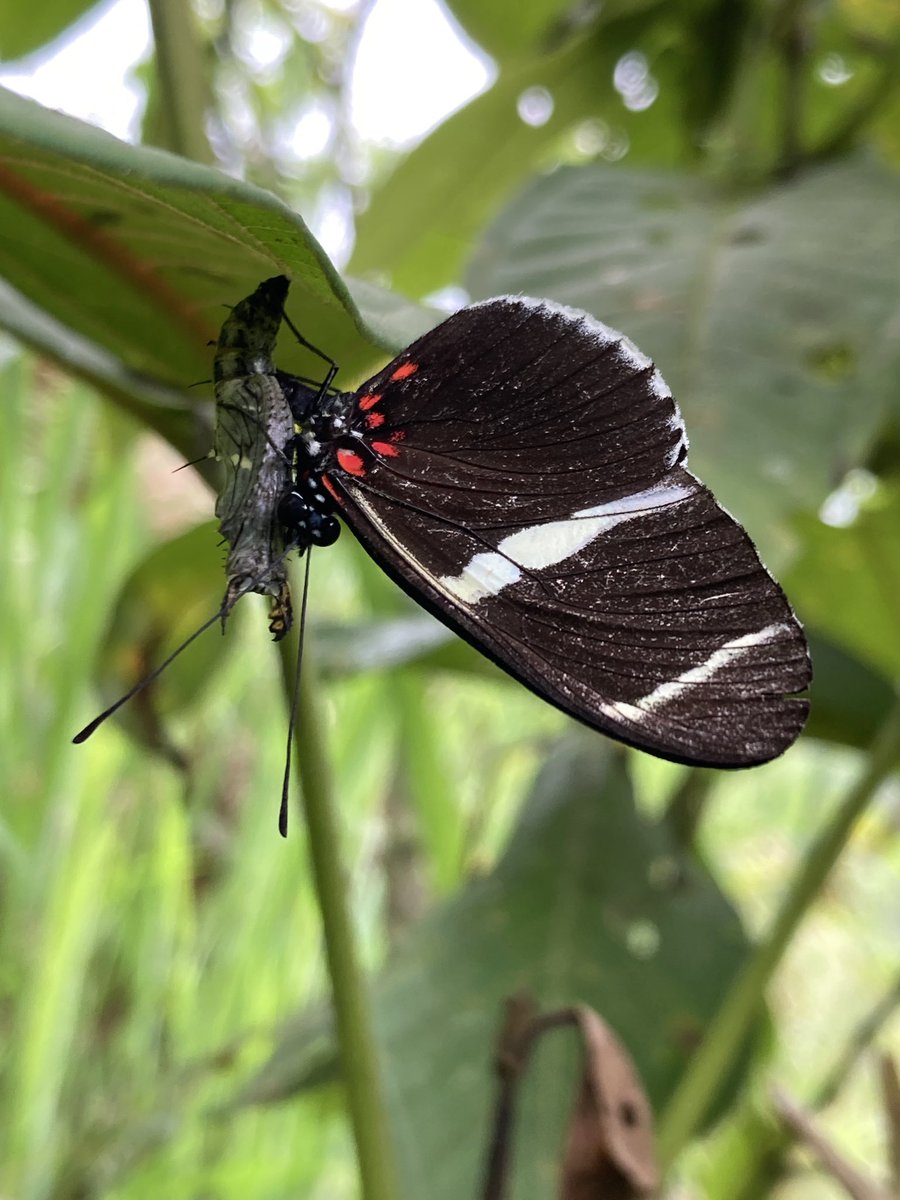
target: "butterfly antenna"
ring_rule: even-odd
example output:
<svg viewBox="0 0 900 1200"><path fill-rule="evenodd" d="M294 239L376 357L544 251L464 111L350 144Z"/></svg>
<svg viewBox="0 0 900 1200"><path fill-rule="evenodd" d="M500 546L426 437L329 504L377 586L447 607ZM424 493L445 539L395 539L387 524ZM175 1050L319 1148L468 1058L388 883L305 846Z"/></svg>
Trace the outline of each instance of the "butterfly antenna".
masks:
<svg viewBox="0 0 900 1200"><path fill-rule="evenodd" d="M331 357L303 337L285 311L282 315L284 321L298 342L317 356L328 365L329 369L325 380L319 386L323 395L330 387L338 371L338 366Z"/></svg>
<svg viewBox="0 0 900 1200"><path fill-rule="evenodd" d="M188 461L173 469L172 473L177 473L187 468L198 464L202 462L211 460L215 458L215 452L212 449L205 454L193 460Z"/></svg>
<svg viewBox="0 0 900 1200"><path fill-rule="evenodd" d="M282 837L287 837L290 777L293 737L298 709L301 674L310 573L311 549L307 551L298 628L298 646L286 746L285 763L278 827Z"/></svg>

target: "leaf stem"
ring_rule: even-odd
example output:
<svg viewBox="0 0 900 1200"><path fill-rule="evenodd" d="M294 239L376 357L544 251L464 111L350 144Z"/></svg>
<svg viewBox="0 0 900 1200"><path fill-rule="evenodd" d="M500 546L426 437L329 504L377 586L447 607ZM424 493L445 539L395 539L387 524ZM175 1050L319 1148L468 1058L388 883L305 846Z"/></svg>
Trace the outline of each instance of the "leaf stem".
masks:
<svg viewBox="0 0 900 1200"><path fill-rule="evenodd" d="M341 864L332 782L327 755L309 639L305 647L295 735L295 755L299 772L310 859L322 921L327 964L330 978L342 1075L357 1154L362 1197L366 1200L396 1200L395 1172L370 1008L364 977L358 959L347 898L350 890ZM278 643L286 696L293 691L294 637Z"/></svg>
<svg viewBox="0 0 900 1200"><path fill-rule="evenodd" d="M694 767L689 768L673 794L667 806L664 818L680 846L687 850L694 845L697 830L719 773L707 768Z"/></svg>
<svg viewBox="0 0 900 1200"><path fill-rule="evenodd" d="M659 1144L662 1163L668 1166L700 1125L721 1083L759 1012L768 985L804 915L815 900L851 834L855 824L900 756L900 697L885 718L873 742L863 771L810 847L781 904L767 937L758 945L752 958L738 975L664 1113L660 1126Z"/></svg>
<svg viewBox="0 0 900 1200"><path fill-rule="evenodd" d="M211 106L207 61L201 47L196 18L190 5L183 0L149 0L155 47L155 68L158 84L159 109L158 126L152 139L163 148L198 162L212 165L215 161L205 130L206 115Z"/></svg>

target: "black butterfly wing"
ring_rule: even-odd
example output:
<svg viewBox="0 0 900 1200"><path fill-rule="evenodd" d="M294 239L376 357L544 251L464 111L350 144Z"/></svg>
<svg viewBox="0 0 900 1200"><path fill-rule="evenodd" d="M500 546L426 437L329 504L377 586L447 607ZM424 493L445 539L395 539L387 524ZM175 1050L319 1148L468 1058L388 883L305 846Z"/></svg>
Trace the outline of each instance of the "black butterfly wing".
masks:
<svg viewBox="0 0 900 1200"><path fill-rule="evenodd" d="M332 451L325 475L348 524L371 554L410 594L541 696L608 735L672 760L719 766L744 766L766 761L786 749L802 729L808 704L790 696L808 685L810 670L804 635L780 588L761 564L749 537L684 466L687 444L678 409L656 369L627 339L579 312L524 298L501 298L465 309L420 339L355 395L351 417L355 439Z"/></svg>

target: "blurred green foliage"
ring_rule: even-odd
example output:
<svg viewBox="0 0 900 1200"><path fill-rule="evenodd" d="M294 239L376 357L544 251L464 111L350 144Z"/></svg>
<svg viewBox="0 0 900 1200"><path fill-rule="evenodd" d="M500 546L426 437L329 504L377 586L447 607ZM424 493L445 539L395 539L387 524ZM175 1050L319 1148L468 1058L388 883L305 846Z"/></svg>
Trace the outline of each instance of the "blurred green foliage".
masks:
<svg viewBox="0 0 900 1200"><path fill-rule="evenodd" d="M363 144L346 117L350 54L362 15L344 5L266 3L203 7L174 61L162 36L150 69L144 146L132 146L4 92L0 99L0 322L26 346L0 349L4 423L0 451L2 805L0 832L0 1194L22 1200L358 1193L332 1028L318 912L299 820L284 844L274 830L286 731L283 686L258 605L244 600L223 642L212 632L115 723L77 750L71 734L218 604L223 586L207 488L194 471L171 472L210 444L208 346L224 310L271 273L292 275L291 315L357 379L438 318L423 300L450 284L476 295L522 289L588 308L651 352L688 413L693 462L761 544L810 630L816 668L809 732L784 759L743 775L691 772L613 747L571 725L413 608L347 537L314 561L309 636L338 794L350 900L367 966L403 1195L476 1196L500 998L524 986L543 1004L593 1003L631 1049L662 1121L702 1037L824 829L895 728L900 636L900 271L900 11L887 0L611 0L604 4L454 0L452 15L495 61L494 84L405 154ZM757 1019L735 1041L729 1072L703 1100L712 1125L677 1157L669 1181L713 1200L841 1195L778 1130L766 1084L773 1079L815 1108L836 1148L874 1178L887 1174L881 1101L864 1057L873 1043L897 1050L898 791L887 762L871 784L872 803L792 938ZM523 1108L516 1197L552 1195L560 1131L574 1088L568 1047L541 1056ZM0 50L10 56L41 47L87 7L61 3L33 12L0 4ZM348 277L331 266L300 216L360 209ZM330 122L326 150L307 163L292 159L287 132L313 107ZM245 49L248 32L261 25L281 39L277 67L261 72ZM243 180L172 154L207 137L212 157ZM310 367L287 337L278 354L289 371ZM178 89L179 70L204 86Z"/></svg>

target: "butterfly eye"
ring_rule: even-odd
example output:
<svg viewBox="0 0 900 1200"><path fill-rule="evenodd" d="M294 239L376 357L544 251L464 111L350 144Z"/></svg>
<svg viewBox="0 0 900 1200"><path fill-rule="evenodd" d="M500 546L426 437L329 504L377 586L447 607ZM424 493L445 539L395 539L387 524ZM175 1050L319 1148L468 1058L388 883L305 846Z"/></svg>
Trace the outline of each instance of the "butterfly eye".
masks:
<svg viewBox="0 0 900 1200"><path fill-rule="evenodd" d="M279 502L277 510L277 516L280 523L286 530L299 530L305 527L311 511L310 506L297 490L292 490L284 496Z"/></svg>
<svg viewBox="0 0 900 1200"><path fill-rule="evenodd" d="M339 521L331 514L312 513L309 522L309 534L313 543L320 546L328 546L334 544L338 539L341 529Z"/></svg>

